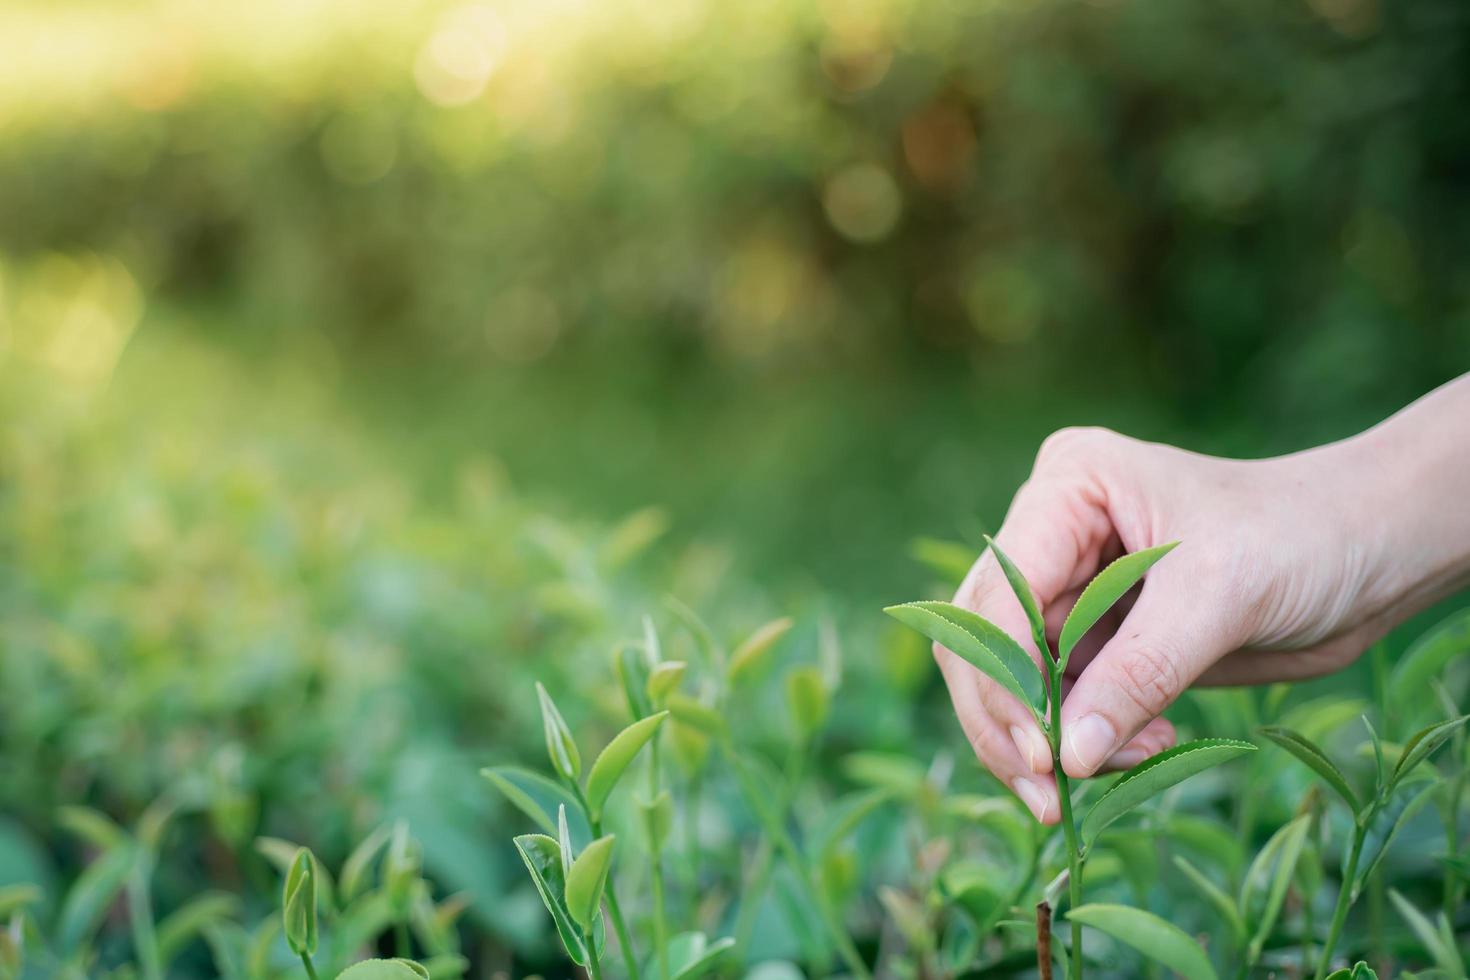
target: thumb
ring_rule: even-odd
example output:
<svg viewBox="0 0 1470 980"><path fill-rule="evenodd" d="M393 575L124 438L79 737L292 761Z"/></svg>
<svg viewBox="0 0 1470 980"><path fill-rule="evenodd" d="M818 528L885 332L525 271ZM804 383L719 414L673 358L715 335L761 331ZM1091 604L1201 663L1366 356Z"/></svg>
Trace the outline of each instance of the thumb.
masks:
<svg viewBox="0 0 1470 980"><path fill-rule="evenodd" d="M1228 602L1220 598L1230 590L1209 587L1198 567L1179 553L1175 561L1163 562L1148 575L1138 600L1113 636L1081 674L1062 706L1062 766L1069 777L1092 776L1108 759L1169 706L1212 664L1240 645Z"/></svg>

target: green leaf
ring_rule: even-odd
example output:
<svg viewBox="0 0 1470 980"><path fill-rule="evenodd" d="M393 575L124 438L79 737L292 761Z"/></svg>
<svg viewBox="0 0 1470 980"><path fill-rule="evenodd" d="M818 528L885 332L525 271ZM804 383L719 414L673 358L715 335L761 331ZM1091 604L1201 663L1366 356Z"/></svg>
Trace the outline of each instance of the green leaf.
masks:
<svg viewBox="0 0 1470 980"><path fill-rule="evenodd" d="M573 919L585 930L590 930L595 916L600 915L600 908L612 858L614 838L611 834L592 841L572 863L566 878L565 894L567 907Z"/></svg>
<svg viewBox="0 0 1470 980"><path fill-rule="evenodd" d="M831 805L823 809L823 818L811 834L811 850L818 860L833 850L869 815L895 795L893 790L888 788L877 788L851 793L840 798Z"/></svg>
<svg viewBox="0 0 1470 980"><path fill-rule="evenodd" d="M1418 732L1409 739L1388 783L1388 792L1392 790L1413 768L1421 763L1453 736L1458 729L1470 720L1470 715L1465 715L1426 727Z"/></svg>
<svg viewBox="0 0 1470 980"><path fill-rule="evenodd" d="M622 643L615 649L613 660L615 672L623 688L630 715L635 719L651 714L652 708L648 693L651 672L644 648L635 643Z"/></svg>
<svg viewBox="0 0 1470 980"><path fill-rule="evenodd" d="M7 918L14 912L20 909L40 902L43 896L41 889L35 885L28 883L0 886L0 918Z"/></svg>
<svg viewBox="0 0 1470 980"><path fill-rule="evenodd" d="M929 568L949 585L957 587L964 579L975 560L975 548L964 543L927 537L918 537L910 540L908 550L910 557Z"/></svg>
<svg viewBox="0 0 1470 980"><path fill-rule="evenodd" d="M825 723L830 705L830 698L821 669L808 665L795 668L786 675L786 698L793 725L799 738L803 741L809 740Z"/></svg>
<svg viewBox="0 0 1470 980"><path fill-rule="evenodd" d="M697 647L708 666L720 666L722 661L722 651L712 632L702 618L688 606L672 595L664 596L664 605L674 617L694 639Z"/></svg>
<svg viewBox="0 0 1470 980"><path fill-rule="evenodd" d="M737 648L731 656L727 669L727 678L732 685L737 684L754 675L761 667L777 641L791 629L793 622L788 616L764 624L759 628Z"/></svg>
<svg viewBox="0 0 1470 980"><path fill-rule="evenodd" d="M65 953L75 952L89 940L125 884L137 855L136 848L128 841L107 851L86 867L68 892L59 916L56 935L59 948Z"/></svg>
<svg viewBox="0 0 1470 980"><path fill-rule="evenodd" d="M1360 812L1361 806L1356 795L1342 773L1318 746L1303 736L1289 729L1271 726L1259 729L1258 734L1270 740L1287 751L1318 774L1347 804L1355 815Z"/></svg>
<svg viewBox="0 0 1470 980"><path fill-rule="evenodd" d="M1010 587L1024 611L1032 630L1032 638L1039 652L1046 656L1049 648L1045 636L1045 625L1040 606L1021 572L990 536L986 534L985 539L987 545L995 556Z"/></svg>
<svg viewBox="0 0 1470 980"><path fill-rule="evenodd" d="M416 963L403 959L371 959L362 961L351 966L337 975L337 980L428 980L430 974L428 970Z"/></svg>
<svg viewBox="0 0 1470 980"><path fill-rule="evenodd" d="M1389 680L1387 701L1395 710L1404 714L1411 714L1417 706L1425 703L1424 695L1433 679L1442 675L1447 664L1457 656L1470 652L1470 608L1455 614L1440 623L1412 644L1399 659Z"/></svg>
<svg viewBox="0 0 1470 980"><path fill-rule="evenodd" d="M667 704L668 711L675 721L710 736L720 737L726 732L725 718L717 711L690 697L675 692L670 695Z"/></svg>
<svg viewBox="0 0 1470 980"><path fill-rule="evenodd" d="M1351 895L1354 900L1405 824L1409 822L1429 799L1437 784L1430 784L1412 792L1402 792L1393 797L1385 804L1374 812L1365 835L1357 872L1352 883ZM1344 864L1348 855L1344 852Z"/></svg>
<svg viewBox="0 0 1470 980"><path fill-rule="evenodd" d="M651 705L655 707L662 707L668 696L679 684L686 671L687 665L682 661L667 661L658 664L649 675L646 685L646 693Z"/></svg>
<svg viewBox="0 0 1470 980"><path fill-rule="evenodd" d="M1248 947L1247 962L1253 964L1258 960L1265 943L1279 915L1304 846L1313 816L1307 812L1278 829L1258 855L1247 874L1242 891L1241 915L1256 922L1256 930ZM1269 879L1269 887L1265 893L1264 904L1257 914L1251 907L1250 896L1262 879Z"/></svg>
<svg viewBox="0 0 1470 980"><path fill-rule="evenodd" d="M213 923L226 921L239 914L240 900L234 895L215 892L202 895L188 902L160 922L157 931L157 944L159 959L165 968L195 937L200 935Z"/></svg>
<svg viewBox="0 0 1470 980"><path fill-rule="evenodd" d="M375 829L354 848L342 866L338 890L339 901L345 906L366 886L368 873L372 862L389 840L391 828L385 824ZM490 770L481 770L488 778ZM512 794L502 788L508 797Z"/></svg>
<svg viewBox="0 0 1470 980"><path fill-rule="evenodd" d="M1396 889L1389 889L1390 899L1406 922L1433 958L1436 964L1449 977L1462 979L1466 976L1464 963L1455 944L1453 935L1449 933L1449 923L1444 920L1443 913L1439 913L1437 926L1418 910Z"/></svg>
<svg viewBox="0 0 1470 980"><path fill-rule="evenodd" d="M315 863L311 852L303 847L296 854L286 876L283 889L282 910L284 930L288 945L296 955L310 955L316 952L318 937L317 897Z"/></svg>
<svg viewBox="0 0 1470 980"><path fill-rule="evenodd" d="M99 850L109 850L124 844L130 840L129 835L108 816L91 808L79 806L64 806L57 810L57 821L61 827L81 838Z"/></svg>
<svg viewBox="0 0 1470 980"><path fill-rule="evenodd" d="M666 957L672 980L694 980L711 972L735 946L735 940L731 938L722 938L711 944L702 932L686 932L673 937L666 946Z"/></svg>
<svg viewBox="0 0 1470 980"><path fill-rule="evenodd" d="M538 680L536 687L543 720L543 726L548 753L554 771L568 782L575 782L580 775L581 765L579 753L568 727L543 685Z"/></svg>
<svg viewBox="0 0 1470 980"><path fill-rule="evenodd" d="M1045 704L1045 686L1040 669L1025 650L1002 630L971 611L947 602L924 601L891 606L884 610L887 614L944 646L997 682L1031 710L1039 721Z"/></svg>
<svg viewBox="0 0 1470 980"><path fill-rule="evenodd" d="M573 921L566 902L566 882L561 849L556 840L540 833L515 837L514 842L546 907L550 913L566 951L574 962L582 966L588 965L589 955L580 932Z"/></svg>
<svg viewBox="0 0 1470 980"><path fill-rule="evenodd" d="M1172 861L1215 909L1221 920L1227 926L1232 943L1237 947L1245 941L1245 924L1234 902L1226 892L1183 856L1175 855Z"/></svg>
<svg viewBox="0 0 1470 980"><path fill-rule="evenodd" d="M1178 541L1125 555L1111 563L1089 582L1068 615L1060 633L1058 646L1059 666L1064 669L1077 643L1115 603L1137 583L1153 565L1176 547Z"/></svg>
<svg viewBox="0 0 1470 980"><path fill-rule="evenodd" d="M1090 846L1104 828L1132 809L1188 777L1256 749L1252 743L1228 739L1201 739L1182 744L1150 758L1122 775L1097 801L1082 820L1081 831L1084 846Z"/></svg>
<svg viewBox="0 0 1470 980"><path fill-rule="evenodd" d="M498 766L482 769L481 774L515 806L533 821L540 830L548 834L555 834L555 822L552 816L558 806L568 805L575 807L575 799L563 786L533 771L514 766Z"/></svg>
<svg viewBox="0 0 1470 980"><path fill-rule="evenodd" d="M669 712L663 711L632 723L613 738L597 757L589 770L586 787L586 797L593 821L597 819L608 796L634 758L655 734Z"/></svg>
<svg viewBox="0 0 1470 980"><path fill-rule="evenodd" d="M1327 975L1326 980L1379 980L1376 972L1371 969L1365 961L1359 961L1350 969L1345 967L1337 970ZM1406 972L1401 975L1401 980L1409 980L1414 975Z"/></svg>
<svg viewBox="0 0 1470 980"><path fill-rule="evenodd" d="M1068 912L1068 919L1099 930L1134 948L1147 957L1192 980L1217 980L1217 975L1205 952L1195 940L1176 926L1151 913L1127 906L1110 904L1086 904Z"/></svg>

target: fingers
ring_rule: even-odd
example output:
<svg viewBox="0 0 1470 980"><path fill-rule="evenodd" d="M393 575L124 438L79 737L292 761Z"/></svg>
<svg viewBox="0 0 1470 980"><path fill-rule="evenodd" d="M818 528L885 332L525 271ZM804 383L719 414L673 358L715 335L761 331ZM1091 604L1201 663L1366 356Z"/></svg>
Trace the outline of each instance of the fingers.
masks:
<svg viewBox="0 0 1470 980"><path fill-rule="evenodd" d="M1171 723L1163 718L1155 718L1131 740L1115 753L1099 768L1098 772L1111 772L1127 770L1176 744L1177 736Z"/></svg>
<svg viewBox="0 0 1470 980"><path fill-rule="evenodd" d="M1038 775L1018 748L1014 737L995 721L980 699L978 682L984 680L983 675L959 658L943 648L936 648L936 655L950 691L957 715L968 740L982 764L1014 792L1042 824L1053 824L1060 818L1060 807L1054 779L1048 775ZM1049 749L1043 753L1050 762Z"/></svg>
<svg viewBox="0 0 1470 980"><path fill-rule="evenodd" d="M1190 561L1187 543L1152 570L1135 605L1118 630L1083 671L1062 707L1063 733L1061 761L1068 776L1085 777L1093 775L1128 742L1141 733L1206 669L1238 645L1239 625L1231 621L1230 605Z"/></svg>
<svg viewBox="0 0 1470 980"><path fill-rule="evenodd" d="M1091 572L1084 565L1102 551L1112 532L1100 497L1084 478L1053 479L1042 476L1029 481L1018 494L996 539L1027 579L1043 608L1076 584L1074 580ZM1028 774L1042 776L1052 772L1051 748L1029 709L993 681L973 670L966 670L963 676L979 707L997 729L1010 739ZM971 570L955 599L957 603L977 612L1016 639L1042 670L1042 655L1031 638L1031 628L1022 607L1011 590L993 554L987 551Z"/></svg>

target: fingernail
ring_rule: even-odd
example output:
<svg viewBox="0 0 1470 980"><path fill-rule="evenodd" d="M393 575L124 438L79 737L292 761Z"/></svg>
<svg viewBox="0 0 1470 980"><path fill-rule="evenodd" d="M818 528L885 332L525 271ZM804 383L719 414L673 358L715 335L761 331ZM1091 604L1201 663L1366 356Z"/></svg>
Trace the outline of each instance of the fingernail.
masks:
<svg viewBox="0 0 1470 980"><path fill-rule="evenodd" d="M1101 715L1093 713L1083 716L1070 726L1067 733L1068 743L1074 758L1087 774L1093 773L1112 755L1117 737L1113 726Z"/></svg>
<svg viewBox="0 0 1470 980"><path fill-rule="evenodd" d="M1049 747L1044 744L1038 735L1029 732L1016 725L1008 727L1010 734L1020 754L1031 771L1040 774L1049 770L1045 763L1049 761Z"/></svg>
<svg viewBox="0 0 1470 980"><path fill-rule="evenodd" d="M1049 811L1050 803L1049 796L1041 786L1035 781L1019 777L1012 781L1012 788L1031 811L1038 821L1045 823Z"/></svg>

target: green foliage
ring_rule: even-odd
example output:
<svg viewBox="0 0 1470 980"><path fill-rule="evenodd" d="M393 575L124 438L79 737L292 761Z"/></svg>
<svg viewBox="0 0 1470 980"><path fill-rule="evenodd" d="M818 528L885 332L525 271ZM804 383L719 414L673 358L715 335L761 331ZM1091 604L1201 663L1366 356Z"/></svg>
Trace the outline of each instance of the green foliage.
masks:
<svg viewBox="0 0 1470 980"><path fill-rule="evenodd" d="M1150 568L1177 546L1176 542L1125 555L1114 561L1098 573L1083 590L1064 622L1058 642L1059 661L1064 669L1067 664L1075 645L1119 599L1141 580Z"/></svg>
<svg viewBox="0 0 1470 980"><path fill-rule="evenodd" d="M1080 833L1084 844L1091 845L1108 825L1143 803L1158 796L1165 790L1191 776L1255 750L1250 743L1226 739L1202 739L1175 746L1144 761L1118 778L1098 800L1081 820Z"/></svg>
<svg viewBox="0 0 1470 980"><path fill-rule="evenodd" d="M1040 722L1047 699L1042 674L1030 656L1004 632L970 610L946 602L915 602L885 608L887 614L943 645L994 680L1030 709Z"/></svg>
<svg viewBox="0 0 1470 980"><path fill-rule="evenodd" d="M1151 959L1186 977L1213 980L1218 976L1204 951L1194 939L1173 924L1149 912L1127 906L1107 904L1090 904L1071 909L1068 918L1100 931L1132 947Z"/></svg>

